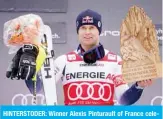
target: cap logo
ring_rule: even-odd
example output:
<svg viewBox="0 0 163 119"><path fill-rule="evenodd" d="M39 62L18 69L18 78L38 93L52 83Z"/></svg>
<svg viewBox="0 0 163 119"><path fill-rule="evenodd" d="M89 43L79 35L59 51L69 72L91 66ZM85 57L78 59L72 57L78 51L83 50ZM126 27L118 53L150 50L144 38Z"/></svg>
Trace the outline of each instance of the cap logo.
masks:
<svg viewBox="0 0 163 119"><path fill-rule="evenodd" d="M76 25L78 28L79 23L77 20Z"/></svg>
<svg viewBox="0 0 163 119"><path fill-rule="evenodd" d="M93 17L87 16L85 17L83 17L82 22L83 23L93 23Z"/></svg>
<svg viewBox="0 0 163 119"><path fill-rule="evenodd" d="M102 22L98 21L98 27L101 27L101 23Z"/></svg>

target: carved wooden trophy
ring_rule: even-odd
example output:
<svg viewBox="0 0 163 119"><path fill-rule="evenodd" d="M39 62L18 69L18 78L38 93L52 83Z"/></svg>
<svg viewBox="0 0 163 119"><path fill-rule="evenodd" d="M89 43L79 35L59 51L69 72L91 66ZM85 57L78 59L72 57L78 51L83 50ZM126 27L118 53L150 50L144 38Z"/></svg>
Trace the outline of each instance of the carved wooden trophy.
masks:
<svg viewBox="0 0 163 119"><path fill-rule="evenodd" d="M159 48L156 31L151 19L147 16L143 9L136 6L132 6L129 10L125 19L122 21L120 33L120 39L121 43L120 44L120 48L122 59L122 71L123 77L126 82L133 82L142 80L151 79L162 77L162 65L159 54Z"/></svg>

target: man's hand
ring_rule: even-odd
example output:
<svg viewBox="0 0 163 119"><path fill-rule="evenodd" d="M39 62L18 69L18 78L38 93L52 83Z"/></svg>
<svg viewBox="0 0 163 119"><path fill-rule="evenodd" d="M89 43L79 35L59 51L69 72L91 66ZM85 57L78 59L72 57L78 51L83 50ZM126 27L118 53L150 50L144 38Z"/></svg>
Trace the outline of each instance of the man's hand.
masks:
<svg viewBox="0 0 163 119"><path fill-rule="evenodd" d="M9 69L6 74L6 77L9 78L14 79L12 78L23 79L28 80L33 78L36 72L36 60L38 53L38 48L36 46L30 45L25 45L21 48L20 48L16 55L14 57L12 61L12 64L11 64Z"/></svg>
<svg viewBox="0 0 163 119"><path fill-rule="evenodd" d="M138 81L137 84L139 87L144 88L151 85L152 83L153 85L153 80L149 79L148 80Z"/></svg>

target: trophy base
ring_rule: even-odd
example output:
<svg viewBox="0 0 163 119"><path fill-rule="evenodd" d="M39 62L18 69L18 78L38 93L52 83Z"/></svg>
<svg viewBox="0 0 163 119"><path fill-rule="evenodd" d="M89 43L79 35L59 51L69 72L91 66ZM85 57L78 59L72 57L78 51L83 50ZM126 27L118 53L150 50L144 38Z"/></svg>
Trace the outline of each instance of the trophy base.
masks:
<svg viewBox="0 0 163 119"><path fill-rule="evenodd" d="M122 75L124 80L128 83L139 81L143 80L152 79L161 78L163 74L162 71L163 63L157 63L156 65L154 64L142 65L144 66L130 67L131 68L127 67L122 69Z"/></svg>

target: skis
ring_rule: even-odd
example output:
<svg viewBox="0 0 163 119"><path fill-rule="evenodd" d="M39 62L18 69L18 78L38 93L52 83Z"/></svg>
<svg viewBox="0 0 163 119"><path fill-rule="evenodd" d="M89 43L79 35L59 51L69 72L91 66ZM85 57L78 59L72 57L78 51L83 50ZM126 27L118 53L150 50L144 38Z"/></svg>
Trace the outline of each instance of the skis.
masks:
<svg viewBox="0 0 163 119"><path fill-rule="evenodd" d="M51 28L49 26L45 25L45 32L46 36L44 36L44 39L42 41L43 44L47 45L47 56L43 65L41 68L41 72L43 83L44 90L46 102L47 105L57 105L57 98L56 87L56 83L54 69L54 53L52 39L52 35Z"/></svg>

